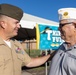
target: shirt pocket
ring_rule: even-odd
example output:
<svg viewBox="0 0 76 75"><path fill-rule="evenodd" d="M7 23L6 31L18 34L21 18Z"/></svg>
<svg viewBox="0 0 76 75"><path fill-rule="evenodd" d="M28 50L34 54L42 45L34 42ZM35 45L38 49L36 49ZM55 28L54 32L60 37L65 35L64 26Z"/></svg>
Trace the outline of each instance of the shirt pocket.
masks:
<svg viewBox="0 0 76 75"><path fill-rule="evenodd" d="M5 69L6 71L7 67L9 67L10 62L11 58L6 56L1 56L0 54L0 75L3 75Z"/></svg>
<svg viewBox="0 0 76 75"><path fill-rule="evenodd" d="M18 65L17 63L17 65L21 67L23 63L23 59L24 59L22 54L17 54Z"/></svg>
<svg viewBox="0 0 76 75"><path fill-rule="evenodd" d="M4 70L4 60L3 56L0 56L0 75L2 75Z"/></svg>
<svg viewBox="0 0 76 75"><path fill-rule="evenodd" d="M17 57L19 61L23 61L24 58L22 54L17 54Z"/></svg>
<svg viewBox="0 0 76 75"><path fill-rule="evenodd" d="M0 67L4 64L4 60L3 56L0 56Z"/></svg>
<svg viewBox="0 0 76 75"><path fill-rule="evenodd" d="M4 56L4 63L3 61L4 65L5 66L9 65L12 60L10 56L6 56L5 58Z"/></svg>

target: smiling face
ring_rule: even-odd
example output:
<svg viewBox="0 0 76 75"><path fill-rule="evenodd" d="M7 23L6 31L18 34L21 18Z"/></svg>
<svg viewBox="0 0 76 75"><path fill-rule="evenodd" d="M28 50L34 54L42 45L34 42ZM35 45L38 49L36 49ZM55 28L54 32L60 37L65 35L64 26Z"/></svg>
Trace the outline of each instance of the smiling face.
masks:
<svg viewBox="0 0 76 75"><path fill-rule="evenodd" d="M20 27L19 21L15 19L5 16L3 17L2 18L0 22L0 25L1 29L3 32L3 36L9 38L11 38L17 35L18 34L18 30Z"/></svg>
<svg viewBox="0 0 76 75"><path fill-rule="evenodd" d="M19 21L12 18L8 18L6 23L7 25L6 24L6 29L7 35L8 33L10 37L16 36L18 33L18 29L20 28Z"/></svg>
<svg viewBox="0 0 76 75"><path fill-rule="evenodd" d="M60 22L59 29L61 34L61 38L65 41L68 42L68 43L76 37L76 27L75 29L76 23L75 22L71 22L67 20L63 20L61 21Z"/></svg>

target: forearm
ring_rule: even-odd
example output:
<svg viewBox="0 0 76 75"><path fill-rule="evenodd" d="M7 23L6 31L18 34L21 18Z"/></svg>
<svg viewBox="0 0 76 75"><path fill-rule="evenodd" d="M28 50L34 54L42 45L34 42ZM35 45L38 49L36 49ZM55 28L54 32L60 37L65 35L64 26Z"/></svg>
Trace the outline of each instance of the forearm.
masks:
<svg viewBox="0 0 76 75"><path fill-rule="evenodd" d="M39 66L43 64L48 60L51 60L55 54L56 52L55 50L53 53L40 57L35 58L31 58L31 62L26 65L28 67L35 67Z"/></svg>
<svg viewBox="0 0 76 75"><path fill-rule="evenodd" d="M29 67L35 67L39 66L43 64L50 58L50 54L45 56L34 58L32 58L30 63L25 66Z"/></svg>

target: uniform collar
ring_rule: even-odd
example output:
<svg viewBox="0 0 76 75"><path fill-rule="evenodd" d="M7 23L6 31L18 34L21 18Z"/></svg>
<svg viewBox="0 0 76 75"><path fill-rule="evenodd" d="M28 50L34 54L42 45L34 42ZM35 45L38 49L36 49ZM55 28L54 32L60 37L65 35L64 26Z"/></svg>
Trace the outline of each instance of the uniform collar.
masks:
<svg viewBox="0 0 76 75"><path fill-rule="evenodd" d="M63 43L63 47L64 46L66 51L74 49L76 49L76 44L68 48L67 47L67 43L65 43L67 42Z"/></svg>
<svg viewBox="0 0 76 75"><path fill-rule="evenodd" d="M5 43L1 37L0 38L0 45L5 44Z"/></svg>
<svg viewBox="0 0 76 75"><path fill-rule="evenodd" d="M6 45L6 44L2 38L0 36L0 45ZM10 42L11 42L11 41L10 40Z"/></svg>

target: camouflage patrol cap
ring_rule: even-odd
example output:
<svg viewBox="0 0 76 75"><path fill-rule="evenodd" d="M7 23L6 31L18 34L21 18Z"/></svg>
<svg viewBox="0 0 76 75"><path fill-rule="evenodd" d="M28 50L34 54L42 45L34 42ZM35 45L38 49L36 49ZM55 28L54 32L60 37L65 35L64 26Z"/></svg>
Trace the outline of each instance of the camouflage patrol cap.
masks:
<svg viewBox="0 0 76 75"><path fill-rule="evenodd" d="M23 13L22 9L19 8L19 7L9 4L0 4L0 14L5 15L12 18L16 19L16 20L20 21L23 15Z"/></svg>

